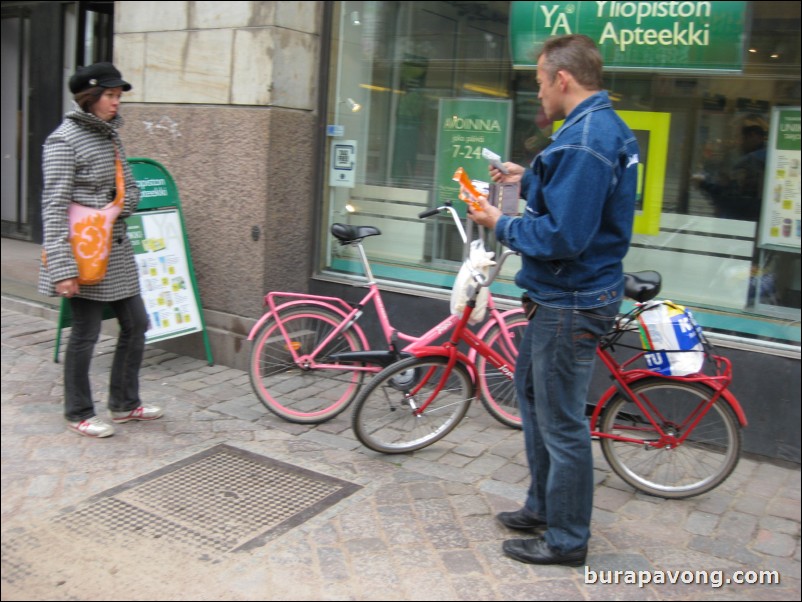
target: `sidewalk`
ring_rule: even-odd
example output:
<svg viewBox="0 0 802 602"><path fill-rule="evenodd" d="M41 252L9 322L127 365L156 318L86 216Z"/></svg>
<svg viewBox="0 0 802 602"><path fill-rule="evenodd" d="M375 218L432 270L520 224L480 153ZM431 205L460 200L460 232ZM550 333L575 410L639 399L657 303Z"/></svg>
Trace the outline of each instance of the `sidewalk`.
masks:
<svg viewBox="0 0 802 602"><path fill-rule="evenodd" d="M142 399L166 406L166 417L156 422L119 424L115 436L104 440L85 439L65 430L61 413L62 365L52 362L56 324L26 310L24 301L2 296L2 600L551 600L570 599L693 600L800 600L800 469L743 458L732 476L716 490L698 498L670 501L637 494L609 470L597 446L595 509L587 568L537 567L511 561L501 553L502 540L516 536L493 521L495 512L519 508L528 481L520 433L497 424L477 403L457 429L444 440L411 455L383 456L364 449L351 434L348 413L316 427L289 424L266 412L251 391L248 373L149 348L142 375ZM102 337L92 371L96 399L105 400L114 339ZM780 585L718 583L741 576L756 577L755 571L777 571ZM624 583L648 577L680 578L675 585ZM708 583L684 583L705 570ZM105 404L98 402L98 414L106 415Z"/></svg>

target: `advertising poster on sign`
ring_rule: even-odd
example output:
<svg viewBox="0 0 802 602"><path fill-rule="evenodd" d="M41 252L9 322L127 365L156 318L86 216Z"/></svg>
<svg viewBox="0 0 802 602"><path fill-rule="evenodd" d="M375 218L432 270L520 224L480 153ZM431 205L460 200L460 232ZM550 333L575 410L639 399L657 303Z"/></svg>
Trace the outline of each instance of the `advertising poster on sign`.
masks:
<svg viewBox="0 0 802 602"><path fill-rule="evenodd" d="M133 214L127 220L129 238L133 245L142 291L142 295L151 325L146 337L147 343L201 331L203 327L189 269L178 209L166 209Z"/></svg>

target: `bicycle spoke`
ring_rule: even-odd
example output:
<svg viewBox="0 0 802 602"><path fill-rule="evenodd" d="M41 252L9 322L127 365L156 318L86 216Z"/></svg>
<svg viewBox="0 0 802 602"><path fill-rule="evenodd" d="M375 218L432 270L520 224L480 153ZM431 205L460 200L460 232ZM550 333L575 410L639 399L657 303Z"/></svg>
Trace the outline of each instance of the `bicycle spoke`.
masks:
<svg viewBox="0 0 802 602"><path fill-rule="evenodd" d="M422 448L440 439L453 429L464 416L473 397L473 388L469 377L462 366L455 366L446 377L446 358L431 358L425 359L411 358L397 363L384 370L366 385L356 400L352 418L354 432L361 442L371 449L385 453L400 453ZM445 376L445 385L420 413L418 411L432 396ZM404 373L403 386L399 386L400 376ZM410 378L408 370L414 370L414 377ZM423 383L424 374L428 376Z"/></svg>
<svg viewBox="0 0 802 602"><path fill-rule="evenodd" d="M701 494L714 488L730 475L739 458L741 438L739 425L730 407L720 398L707 408L714 393L713 389L702 384L656 378L648 378L631 386L645 404L659 413L659 418L654 418L662 433L648 422L642 409L629 400L619 395L609 402L601 421L600 432L628 439L627 441L606 437L600 438L603 452L611 467L624 480L635 487L650 494L671 498L682 498ZM705 408L704 413L696 424L690 418L701 408Z"/></svg>
<svg viewBox="0 0 802 602"><path fill-rule="evenodd" d="M329 419L346 409L361 385L364 373L345 363L327 368L317 368L308 362L298 363L295 358L316 354L310 359L325 364L333 354L362 350L362 344L353 333L345 331L334 337L323 348L319 347L342 321L341 315L317 306L296 306L281 315L281 329L278 320L271 319L263 326L253 343L250 365L251 381L255 392L264 405L273 413L288 421L302 423L318 423Z"/></svg>

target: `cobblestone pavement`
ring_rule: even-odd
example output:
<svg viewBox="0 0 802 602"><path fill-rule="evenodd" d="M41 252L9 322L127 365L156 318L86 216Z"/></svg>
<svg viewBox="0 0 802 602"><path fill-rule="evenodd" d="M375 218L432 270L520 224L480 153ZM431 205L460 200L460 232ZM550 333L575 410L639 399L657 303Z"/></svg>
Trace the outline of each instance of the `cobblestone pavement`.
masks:
<svg viewBox="0 0 802 602"><path fill-rule="evenodd" d="M315 427L288 424L266 412L252 393L247 373L155 349L148 350L142 376L143 400L165 405L167 415L157 422L120 424L114 437L102 440L84 439L66 430L61 415L62 365L52 362L56 325L3 296L2 312L2 600L558 600L562 599L681 600L800 600L800 469L743 457L733 475L715 491L689 500L665 500L636 493L611 472L598 452L593 533L586 567L538 567L517 563L501 555L502 540L516 536L493 521L495 512L519 508L528 478L520 433L497 424L478 404L447 439L411 455L381 456L363 448L352 435L347 414ZM221 446L359 487L356 491L321 509L297 516L281 530L236 549L205 547L205 541L182 538L183 526L161 532L143 517L169 511L189 510L212 526L222 513L222 502L180 493L170 480L164 499L155 500L151 514L126 504L132 483L156 483L177 473L172 467ZM102 337L92 369L98 411L102 416L114 338ZM257 514L260 502L272 503L270 487L249 497ZM779 584L736 584L735 580L757 578L779 576ZM235 529L235 516L226 525Z"/></svg>

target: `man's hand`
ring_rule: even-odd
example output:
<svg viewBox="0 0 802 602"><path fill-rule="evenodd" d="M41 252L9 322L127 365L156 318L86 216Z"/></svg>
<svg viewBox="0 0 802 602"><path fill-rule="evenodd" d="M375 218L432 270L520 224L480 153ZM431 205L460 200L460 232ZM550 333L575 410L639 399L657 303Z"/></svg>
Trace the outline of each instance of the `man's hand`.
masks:
<svg viewBox="0 0 802 602"><path fill-rule="evenodd" d="M490 229L494 229L499 218L502 214L499 209L489 204L486 198L482 196L476 199L476 203L469 206L468 212L468 216L473 222ZM474 207L478 204L479 208Z"/></svg>
<svg viewBox="0 0 802 602"><path fill-rule="evenodd" d="M508 172L506 175L496 168L491 165L489 169L492 181L498 183L514 183L521 180L525 172L525 168L517 164L510 162L505 162L503 165L507 168Z"/></svg>
<svg viewBox="0 0 802 602"><path fill-rule="evenodd" d="M498 220L502 214L501 210L489 204L485 197L480 197L475 204L472 203L469 209L468 214L471 220L476 223L487 228L494 228ZM497 183L514 183L521 180L525 172L525 168L517 164L510 162L505 162L504 165L508 170L508 174L505 174L493 166L489 166L489 172L493 181ZM474 207L476 203L480 207Z"/></svg>

